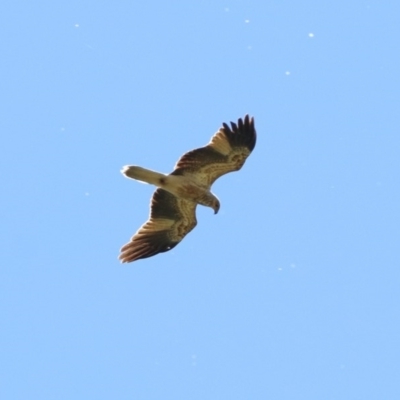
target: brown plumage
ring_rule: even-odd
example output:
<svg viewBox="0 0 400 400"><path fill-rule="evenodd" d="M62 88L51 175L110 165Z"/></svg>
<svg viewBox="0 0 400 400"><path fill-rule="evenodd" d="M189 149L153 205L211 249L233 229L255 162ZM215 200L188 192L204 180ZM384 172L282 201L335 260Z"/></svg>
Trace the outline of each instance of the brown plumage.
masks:
<svg viewBox="0 0 400 400"><path fill-rule="evenodd" d="M123 262L131 262L142 258L146 258L171 249L177 245L197 224L195 211L198 204L210 207L217 213L220 206L219 200L210 190L211 186L217 178L227 173L239 170L256 145L256 133L253 119L246 115L244 119L239 119L237 124L231 122L231 127L224 123L223 125L206 146L190 151L182 156L176 164L173 172L167 175L136 166L127 166L121 171L126 177L152 184L158 187L154 193L151 201L150 216L147 222L138 230L129 243L123 246L119 258Z"/></svg>

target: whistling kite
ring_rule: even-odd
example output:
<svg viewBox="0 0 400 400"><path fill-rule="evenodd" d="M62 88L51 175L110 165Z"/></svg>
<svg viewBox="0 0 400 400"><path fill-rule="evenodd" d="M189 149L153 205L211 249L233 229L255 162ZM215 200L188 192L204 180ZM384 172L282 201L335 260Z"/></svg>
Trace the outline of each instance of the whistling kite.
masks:
<svg viewBox="0 0 400 400"><path fill-rule="evenodd" d="M244 120L239 119L237 124L231 122L231 127L224 123L223 125L206 146L191 151L183 155L177 163L173 172L167 175L156 172L136 166L124 166L121 172L127 177L158 186L152 197L149 218L136 233L132 238L130 242L123 246L119 258L123 263L153 256L159 253L168 251L175 247L197 224L195 211L198 204L210 207L217 213L220 207L219 199L210 190L211 186L217 178L227 173L241 169L245 161L255 147L256 139L256 133L253 119L246 115Z"/></svg>

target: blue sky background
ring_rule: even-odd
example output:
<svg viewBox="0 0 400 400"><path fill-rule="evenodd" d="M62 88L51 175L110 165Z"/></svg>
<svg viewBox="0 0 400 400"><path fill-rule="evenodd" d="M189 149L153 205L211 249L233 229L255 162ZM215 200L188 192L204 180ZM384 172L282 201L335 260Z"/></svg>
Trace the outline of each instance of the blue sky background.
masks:
<svg viewBox="0 0 400 400"><path fill-rule="evenodd" d="M399 207L400 136L399 1L218 1L71 1L8 2L1 6L1 154L0 357L0 397L6 399L270 399L278 400L399 399L400 318ZM124 179L118 170L128 163L168 172L183 153L206 143L223 122L234 121L248 113L254 116L258 135L257 146L242 170L219 179L212 188L221 201L221 211L216 217L210 209L198 207L198 226L173 251L127 265L117 262L119 249L148 217L148 204L154 188Z"/></svg>

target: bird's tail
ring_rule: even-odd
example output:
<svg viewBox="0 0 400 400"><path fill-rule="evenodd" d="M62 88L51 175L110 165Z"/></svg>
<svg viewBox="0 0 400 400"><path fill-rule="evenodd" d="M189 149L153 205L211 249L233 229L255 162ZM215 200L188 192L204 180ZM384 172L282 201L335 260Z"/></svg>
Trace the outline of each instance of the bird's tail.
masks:
<svg viewBox="0 0 400 400"><path fill-rule="evenodd" d="M166 175L150 170L141 167L135 166L124 166L120 173L124 174L127 177L133 179L146 183L152 184L160 187L160 183L164 182Z"/></svg>

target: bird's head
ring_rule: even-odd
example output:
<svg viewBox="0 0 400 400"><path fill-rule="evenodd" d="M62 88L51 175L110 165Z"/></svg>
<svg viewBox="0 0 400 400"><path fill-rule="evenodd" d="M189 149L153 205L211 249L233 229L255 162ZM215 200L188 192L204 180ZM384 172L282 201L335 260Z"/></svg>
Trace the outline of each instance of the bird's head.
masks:
<svg viewBox="0 0 400 400"><path fill-rule="evenodd" d="M220 203L218 199L216 198L213 200L212 207L214 211L214 214L217 214L220 208Z"/></svg>

